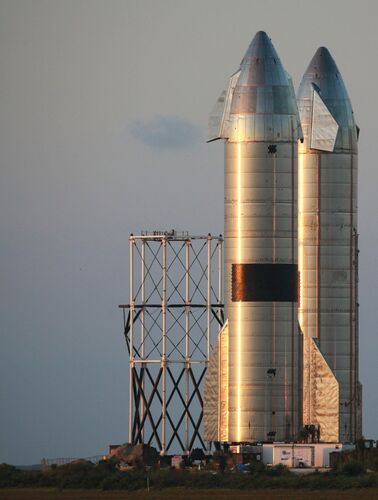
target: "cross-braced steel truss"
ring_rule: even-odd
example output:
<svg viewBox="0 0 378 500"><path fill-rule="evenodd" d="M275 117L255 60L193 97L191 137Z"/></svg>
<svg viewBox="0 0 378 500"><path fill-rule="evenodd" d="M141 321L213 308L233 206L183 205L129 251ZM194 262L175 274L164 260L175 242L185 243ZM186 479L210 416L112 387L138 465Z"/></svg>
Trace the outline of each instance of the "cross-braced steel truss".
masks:
<svg viewBox="0 0 378 500"><path fill-rule="evenodd" d="M203 412L202 385L211 349L211 343L223 324L222 281L222 237L202 236L191 236L187 233L155 232L130 237L130 303L118 306L123 309L124 333L129 355L130 371L129 404L129 441L133 444L146 443L157 447L161 454L179 451L188 453L195 447L206 448L201 431Z"/></svg>

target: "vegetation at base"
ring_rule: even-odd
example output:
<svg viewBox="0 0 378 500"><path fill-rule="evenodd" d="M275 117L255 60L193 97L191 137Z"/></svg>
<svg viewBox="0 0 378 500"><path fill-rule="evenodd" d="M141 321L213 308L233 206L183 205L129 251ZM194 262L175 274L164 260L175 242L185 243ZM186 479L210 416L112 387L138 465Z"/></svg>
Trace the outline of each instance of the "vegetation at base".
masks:
<svg viewBox="0 0 378 500"><path fill-rule="evenodd" d="M335 470L340 471L349 476L357 476L368 470L378 472L378 448L366 448L364 438L356 442L356 448L353 450L344 450L335 454L335 460L331 461Z"/></svg>
<svg viewBox="0 0 378 500"><path fill-rule="evenodd" d="M305 475L298 475L290 472L285 466L265 467L259 462L253 463L248 472L203 470L199 471L162 469L152 469L145 471L143 467L121 472L117 467L117 463L110 460L96 465L89 462L80 461L57 467L53 467L45 471L28 471L20 470L13 466L5 464L0 465L0 488L23 487L54 487L60 489L138 490L146 489L148 477L150 488L156 490L178 487L197 489L229 488L234 489L296 488L321 490L378 487L378 474L374 473L367 474L361 464L354 462L347 463L339 470L322 473L316 472Z"/></svg>

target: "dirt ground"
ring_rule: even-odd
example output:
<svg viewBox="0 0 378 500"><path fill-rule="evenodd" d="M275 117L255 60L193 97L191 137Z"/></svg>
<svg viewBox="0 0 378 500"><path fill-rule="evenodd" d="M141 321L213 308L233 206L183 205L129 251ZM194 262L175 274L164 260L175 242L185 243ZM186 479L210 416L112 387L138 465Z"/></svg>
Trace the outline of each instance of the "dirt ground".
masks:
<svg viewBox="0 0 378 500"><path fill-rule="evenodd" d="M0 500L161 500L193 500L205 500L209 499L220 500L246 499L257 500L348 500L356 499L361 500L378 500L378 489L376 488L357 490L301 490L260 490L246 491L221 489L207 490L186 490L181 488L173 489L168 489L161 491L138 491L134 492L116 491L82 490L67 490L61 491L45 488L47 489L0 489Z"/></svg>

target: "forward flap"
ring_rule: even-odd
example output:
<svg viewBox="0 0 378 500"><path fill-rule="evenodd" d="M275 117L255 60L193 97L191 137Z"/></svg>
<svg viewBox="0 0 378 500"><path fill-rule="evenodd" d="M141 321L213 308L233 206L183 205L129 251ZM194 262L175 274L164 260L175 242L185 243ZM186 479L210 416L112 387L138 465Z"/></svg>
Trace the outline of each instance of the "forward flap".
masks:
<svg viewBox="0 0 378 500"><path fill-rule="evenodd" d="M319 150L333 152L339 127L336 121L317 91L313 88L313 99L312 120L311 135L310 148Z"/></svg>
<svg viewBox="0 0 378 500"><path fill-rule="evenodd" d="M229 135L229 116L232 98L241 71L240 70L231 76L227 90L223 90L216 103L209 117L208 130L208 137L207 142L211 142L220 139L226 139Z"/></svg>

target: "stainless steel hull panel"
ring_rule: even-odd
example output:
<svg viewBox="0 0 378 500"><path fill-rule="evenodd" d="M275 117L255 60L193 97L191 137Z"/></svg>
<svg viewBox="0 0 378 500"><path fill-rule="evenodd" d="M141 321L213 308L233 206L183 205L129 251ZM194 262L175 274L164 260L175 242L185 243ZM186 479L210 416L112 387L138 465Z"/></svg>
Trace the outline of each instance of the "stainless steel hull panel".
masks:
<svg viewBox="0 0 378 500"><path fill-rule="evenodd" d="M297 304L292 302L235 302L231 301L232 289L231 276L233 263L297 263L297 217L296 183L297 145L292 143L278 143L276 155L268 155L268 143L235 143L227 142L225 146L225 283L226 313L229 325L229 441L267 441L268 433L274 432L274 438L281 440L290 439L297 433L299 425L299 367L299 350L297 322ZM272 366L275 370L275 377L267 375ZM238 178L242 188L238 190Z"/></svg>

